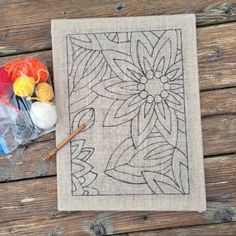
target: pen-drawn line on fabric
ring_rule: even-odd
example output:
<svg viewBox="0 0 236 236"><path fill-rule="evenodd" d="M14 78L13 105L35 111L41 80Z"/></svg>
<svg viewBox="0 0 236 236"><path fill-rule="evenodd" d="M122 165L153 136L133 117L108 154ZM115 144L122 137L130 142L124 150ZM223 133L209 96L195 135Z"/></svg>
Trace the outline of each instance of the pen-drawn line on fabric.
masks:
<svg viewBox="0 0 236 236"><path fill-rule="evenodd" d="M67 35L76 50L81 50L81 54L90 51L80 59L78 54L75 60L78 65L72 77L73 72L67 75L72 78L73 86L72 92L83 90L95 97L89 104L90 105L100 97L113 100L105 116L102 126L107 127L119 126L128 122L130 123L130 136L118 146L110 156L104 173L111 178L121 182L132 184L146 184L154 194L190 194L187 146L186 117L184 87L184 78L182 34L181 29L169 29L167 30L141 31L119 32L96 33ZM79 99L71 92L70 99L72 105L78 104L78 101L83 102L84 98ZM78 109L74 109L70 114L75 120L75 115L88 106L85 101L84 106ZM126 155L127 149L132 149L133 156ZM80 66L81 78L76 74ZM89 40L79 40L82 36ZM164 142L165 150L162 145L156 145ZM91 69L95 62L98 63ZM117 165L122 158L122 163ZM90 72L87 77L86 71ZM79 89L74 88L80 85ZM87 95L85 100L89 100ZM100 56L99 60L95 60ZM158 132L159 136L155 136Z"/></svg>

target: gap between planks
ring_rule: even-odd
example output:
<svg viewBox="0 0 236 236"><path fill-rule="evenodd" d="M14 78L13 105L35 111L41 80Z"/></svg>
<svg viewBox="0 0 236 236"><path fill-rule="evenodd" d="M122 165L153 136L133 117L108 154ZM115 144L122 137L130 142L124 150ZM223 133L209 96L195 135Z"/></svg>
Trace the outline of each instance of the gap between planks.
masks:
<svg viewBox="0 0 236 236"><path fill-rule="evenodd" d="M1 39L1 45L0 54L4 55L17 54L28 51L36 51L48 48L50 47L50 20L55 19L99 17L139 16L144 15L160 15L171 14L192 13L196 13L197 23L198 26L207 26L236 21L236 4L234 0L230 0L226 2L223 0L214 1L216 0L180 1L179 0L153 1L146 0L140 1L137 5L137 1L129 0L124 2L99 0L89 1L85 1L81 0L77 1L61 1L59 5L57 0L53 0L47 3L43 0L31 1L23 0L19 2L11 1L2 1L2 7L0 7L1 23L0 34L4 36Z"/></svg>
<svg viewBox="0 0 236 236"><path fill-rule="evenodd" d="M236 29L236 23L231 23L224 26L205 27L197 31L198 35L200 83L202 92L201 93L201 108L203 119L202 118L204 133L204 139L205 155L209 156L235 152L236 132L236 118L235 113L236 109L236 91L235 87L236 65L235 61L236 49L233 44L236 40L236 36L234 33ZM48 150L55 145L54 137L53 133L39 138L40 143L35 142L29 145L22 147L15 152L15 160L3 166L5 171L1 171L3 174L7 170L13 171L20 178L22 171L26 172L25 176L32 175L30 172L32 170L33 176L50 175L55 172L55 160L42 164L40 156L43 149ZM27 54L25 55L33 55L38 54L45 58L49 66L49 69L52 75L52 69L51 50ZM3 62L16 57L8 56L10 57L0 58L0 62ZM24 170L20 164L21 160L26 164L28 169ZM30 152L37 153L37 158L31 157ZM223 40L219 35L224 34ZM34 165L40 165L36 169ZM3 177L4 181L9 179ZM231 88L224 88L231 86Z"/></svg>
<svg viewBox="0 0 236 236"><path fill-rule="evenodd" d="M54 177L23 181L1 184L0 193L0 205L1 213L5 217L1 217L0 228L0 232L8 232L9 229L15 235L23 235L27 234L34 235L47 235L54 230L57 231L59 224L66 236L73 232L79 235L89 235L85 234L91 225L98 227L102 225L105 229L107 233L123 233L180 227L187 226L232 222L236 222L236 193L235 189L236 183L236 176L234 175L236 167L236 156L230 156L224 156L205 160L206 172L206 184L208 204L207 211L203 213L189 212L76 212L70 213L56 211L56 178ZM3 200L11 194L7 202Z"/></svg>
<svg viewBox="0 0 236 236"><path fill-rule="evenodd" d="M25 179L37 177L47 176L51 176L56 175L56 159L54 158L46 162L42 160L42 157L55 146L55 140L53 139L38 142L32 144L27 147L22 147L17 149L11 159L1 160L0 171L0 182L13 181L19 179ZM204 149L205 157L209 156L211 157L206 159L212 159L216 155L223 154L232 153L236 153L235 141L236 143L236 116L228 115L230 116L213 116L206 118L204 118L202 123L203 133Z"/></svg>
<svg viewBox="0 0 236 236"><path fill-rule="evenodd" d="M235 60L236 52L236 48L234 47L236 40L236 34L234 33L236 30L236 23L229 23L229 24L199 28L197 30L198 51L199 71L200 87L201 91L205 91L224 88L236 86L235 75L236 77L236 64ZM46 61L50 72L52 76L52 59L51 50L39 50L28 54L21 54L20 56L39 55ZM0 64L2 64L9 60L14 58L19 57L19 54L15 56L0 57Z"/></svg>
<svg viewBox="0 0 236 236"><path fill-rule="evenodd" d="M115 236L157 236L155 235L162 236L175 236L179 235L190 236L194 236L203 235L203 233L207 236L223 236L221 235L228 236L235 236L236 234L236 223L234 222L230 222L226 223L217 223L198 225L190 225L186 227L166 228L167 229L141 231L131 232L126 233L125 235L121 233L122 234L112 234Z"/></svg>

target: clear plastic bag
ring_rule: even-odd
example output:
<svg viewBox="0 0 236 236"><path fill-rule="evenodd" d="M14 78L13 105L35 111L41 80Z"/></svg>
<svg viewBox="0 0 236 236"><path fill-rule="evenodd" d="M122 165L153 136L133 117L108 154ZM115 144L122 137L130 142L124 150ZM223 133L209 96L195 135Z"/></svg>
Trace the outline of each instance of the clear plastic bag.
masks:
<svg viewBox="0 0 236 236"><path fill-rule="evenodd" d="M4 155L8 154L20 145L24 144L31 140L35 139L41 135L55 130L55 126L57 121L57 116L54 99L54 94L50 77L47 67L38 56L33 56L9 61L0 67L0 153Z"/></svg>

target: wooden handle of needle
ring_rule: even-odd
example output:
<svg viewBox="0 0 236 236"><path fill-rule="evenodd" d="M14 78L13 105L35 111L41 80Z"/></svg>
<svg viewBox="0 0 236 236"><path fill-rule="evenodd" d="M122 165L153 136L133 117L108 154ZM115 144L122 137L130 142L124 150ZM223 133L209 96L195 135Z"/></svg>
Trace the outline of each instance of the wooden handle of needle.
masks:
<svg viewBox="0 0 236 236"><path fill-rule="evenodd" d="M44 157L43 158L45 161L49 159L53 156L63 147L72 139L85 128L85 125L83 124L74 131L66 138L55 148L51 151Z"/></svg>

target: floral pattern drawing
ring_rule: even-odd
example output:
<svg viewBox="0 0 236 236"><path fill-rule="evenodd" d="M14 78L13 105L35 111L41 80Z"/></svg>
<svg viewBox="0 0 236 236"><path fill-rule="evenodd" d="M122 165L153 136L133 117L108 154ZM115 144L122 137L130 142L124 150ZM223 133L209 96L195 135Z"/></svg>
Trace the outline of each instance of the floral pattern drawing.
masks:
<svg viewBox="0 0 236 236"><path fill-rule="evenodd" d="M125 138L113 151L109 157L103 173L108 177L125 184L142 185L147 185L152 194L190 194L186 125L182 38L181 29L125 32L98 33L67 35L67 50L71 50L72 57L68 58L69 96L70 106L69 104L71 131L80 124L82 119L89 120L88 130L96 123L96 110L92 105L96 100L101 98L110 100L111 104L106 113L101 127L119 127L125 124L129 124L129 137ZM92 187L97 175L87 160L96 154L96 149L86 146L86 140L79 140L71 142L72 158L72 193L79 195L94 195L99 194L99 190Z"/></svg>

